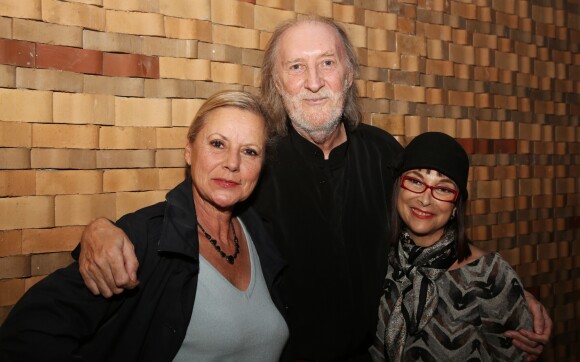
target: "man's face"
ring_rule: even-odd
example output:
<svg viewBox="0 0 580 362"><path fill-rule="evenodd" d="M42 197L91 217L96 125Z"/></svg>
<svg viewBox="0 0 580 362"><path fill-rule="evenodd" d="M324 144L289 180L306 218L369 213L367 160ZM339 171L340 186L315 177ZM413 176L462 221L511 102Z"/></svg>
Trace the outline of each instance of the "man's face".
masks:
<svg viewBox="0 0 580 362"><path fill-rule="evenodd" d="M344 48L334 29L323 23L311 22L303 22L285 31L280 40L278 52L279 61L276 70L276 86L283 99L284 105L291 119L293 125L300 134L306 133L314 140L322 140L335 130L339 124L343 110L346 91L352 83L352 72L348 69Z"/></svg>

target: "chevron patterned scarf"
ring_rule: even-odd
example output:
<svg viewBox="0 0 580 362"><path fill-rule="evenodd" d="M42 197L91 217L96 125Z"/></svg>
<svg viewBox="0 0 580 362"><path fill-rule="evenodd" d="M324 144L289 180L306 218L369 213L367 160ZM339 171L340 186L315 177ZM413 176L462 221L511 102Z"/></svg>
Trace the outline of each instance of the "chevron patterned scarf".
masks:
<svg viewBox="0 0 580 362"><path fill-rule="evenodd" d="M421 331L432 317L437 307L438 299L438 293L435 281L449 269L457 259L455 249L455 243L454 230L447 230L441 239L429 247L416 246L407 231L403 231L399 238L398 248L394 257L389 260L393 269L392 276L399 289L399 296L395 303L391 314L386 322L384 341L385 355L391 361L400 361L403 355L407 335L415 335Z"/></svg>

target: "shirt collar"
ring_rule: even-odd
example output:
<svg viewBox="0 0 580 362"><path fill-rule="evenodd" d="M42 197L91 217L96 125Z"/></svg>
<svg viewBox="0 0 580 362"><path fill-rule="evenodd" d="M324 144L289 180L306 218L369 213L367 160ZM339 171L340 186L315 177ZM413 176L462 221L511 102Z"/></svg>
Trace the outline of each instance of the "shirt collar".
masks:
<svg viewBox="0 0 580 362"><path fill-rule="evenodd" d="M328 161L330 167L341 166L346 158L348 147L350 143L350 132L347 127L345 127L347 140L330 151L329 160L324 160L324 156L322 150L316 145L305 138L297 132L290 123L288 132L289 138L294 148L306 159L321 162Z"/></svg>

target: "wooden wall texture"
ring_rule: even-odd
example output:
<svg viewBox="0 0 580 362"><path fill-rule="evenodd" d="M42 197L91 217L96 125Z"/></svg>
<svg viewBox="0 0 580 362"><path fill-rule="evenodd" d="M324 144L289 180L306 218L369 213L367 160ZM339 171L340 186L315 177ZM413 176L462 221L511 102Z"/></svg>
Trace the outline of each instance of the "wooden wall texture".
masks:
<svg viewBox="0 0 580 362"><path fill-rule="evenodd" d="M544 353L544 360L579 360L580 323L580 0L253 0L0 0L0 323L25 290L52 271L72 261L68 253L78 242L83 226L99 215L112 219L158 200L182 178L184 134L201 101L219 89L232 88L257 92L262 52L274 27L282 21L312 13L330 17L343 24L356 47L362 69L357 85L362 96L365 122L388 130L404 145L411 137L428 130L445 131L460 140L470 155L470 235L481 247L500 251L549 310L555 322L553 340Z"/></svg>

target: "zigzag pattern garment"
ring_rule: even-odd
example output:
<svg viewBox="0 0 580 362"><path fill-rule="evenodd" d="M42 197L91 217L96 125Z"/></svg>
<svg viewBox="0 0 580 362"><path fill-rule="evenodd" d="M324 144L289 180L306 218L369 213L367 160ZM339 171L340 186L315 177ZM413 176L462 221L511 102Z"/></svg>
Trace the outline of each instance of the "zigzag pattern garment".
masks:
<svg viewBox="0 0 580 362"><path fill-rule="evenodd" d="M490 253L458 269L446 271L436 282L439 293L438 305L434 315L424 328L415 335L407 337L402 361L522 361L526 355L511 345L511 341L502 336L506 330L533 329L532 319L524 299L522 283L514 270L496 253ZM384 360L385 315L389 315L400 293L397 282L393 278L393 268L389 267L385 280L385 292L380 301L378 326L374 345L370 350L373 360L380 361ZM392 265L393 252L389 256L389 265Z"/></svg>

